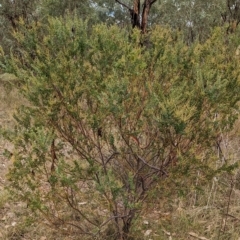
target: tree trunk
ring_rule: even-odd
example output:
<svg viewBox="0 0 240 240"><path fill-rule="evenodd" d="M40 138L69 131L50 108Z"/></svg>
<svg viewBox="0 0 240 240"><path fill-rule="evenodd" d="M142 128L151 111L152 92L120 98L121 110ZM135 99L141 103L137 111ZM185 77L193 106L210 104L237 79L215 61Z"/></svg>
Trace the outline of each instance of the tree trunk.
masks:
<svg viewBox="0 0 240 240"><path fill-rule="evenodd" d="M227 11L225 13L221 14L223 22L228 22L228 26L227 31L228 35L230 33L235 33L236 29L238 26L240 22L240 2L238 1L226 0L227 7Z"/></svg>
<svg viewBox="0 0 240 240"><path fill-rule="evenodd" d="M135 28L135 27L139 28L141 27L140 20L140 0L134 0L133 9L131 13L130 11L131 15L131 19L132 27Z"/></svg>
<svg viewBox="0 0 240 240"><path fill-rule="evenodd" d="M156 0L144 0L144 1L142 9L142 13L141 11L140 0L133 0L133 8L132 8L127 5L123 3L119 0L114 0L118 3L129 10L130 14L132 27L134 28L136 27L142 31L142 33L146 33L147 32L147 28L148 18L152 4L156 2Z"/></svg>
<svg viewBox="0 0 240 240"><path fill-rule="evenodd" d="M135 215L135 210L129 210L129 213L127 217L123 218L123 222L122 233L121 240L128 240L130 239L129 234L132 221Z"/></svg>
<svg viewBox="0 0 240 240"><path fill-rule="evenodd" d="M151 1L147 0L149 1L145 1L143 7L142 16L142 20L141 29L143 33L145 33L147 28L148 15L149 15L151 5L150 4Z"/></svg>

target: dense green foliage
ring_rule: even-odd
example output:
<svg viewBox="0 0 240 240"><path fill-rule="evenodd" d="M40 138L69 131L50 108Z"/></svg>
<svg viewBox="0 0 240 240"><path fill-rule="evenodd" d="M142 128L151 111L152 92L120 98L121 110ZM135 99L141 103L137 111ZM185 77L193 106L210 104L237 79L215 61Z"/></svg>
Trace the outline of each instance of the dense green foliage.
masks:
<svg viewBox="0 0 240 240"><path fill-rule="evenodd" d="M16 30L20 19L24 19L26 24L45 20L50 16L58 17L67 14L75 15L84 20L88 19L90 24L105 23L109 25L116 24L121 27L127 28L131 28L131 15L129 11L138 0L123 0L119 1L113 0L89 0L85 1L67 0L42 0L38 1L32 0L0 0L0 35L1 45L7 53L11 47L16 45L10 34L12 28ZM188 0L181 1L167 0L156 0L151 6L150 12L148 14L148 29L156 25L162 25L171 27L173 29L177 29L183 32L185 40L189 44L196 40L204 41L208 38L212 28L226 24L228 25L228 29L224 30L230 33L235 31L236 26L239 24L240 14L239 2L235 0L194 0L196 1ZM143 9L145 0L140 0L140 13ZM125 4L128 8L124 7Z"/></svg>
<svg viewBox="0 0 240 240"><path fill-rule="evenodd" d="M96 25L92 26L76 17L49 18L47 23L32 24L26 28L23 21L14 35L18 47L13 49L10 57L5 56L5 71L16 75L19 80L19 91L28 101L28 105L21 108L15 116L16 128L4 134L14 145L14 163L9 175L12 193L57 226L75 227L80 233L105 239L130 239L132 222L141 214L143 206L169 189L173 195L176 191L182 192L195 184L197 177L199 186L220 171L232 168L225 159L219 159L216 147L224 133L229 131L237 118L239 94L239 58L234 54L238 43L235 36L226 37L224 29L216 28L206 42L202 44L196 42L190 46L185 45L183 34L164 27L154 27L148 36L143 36L137 29L130 34L125 30L116 26Z"/></svg>

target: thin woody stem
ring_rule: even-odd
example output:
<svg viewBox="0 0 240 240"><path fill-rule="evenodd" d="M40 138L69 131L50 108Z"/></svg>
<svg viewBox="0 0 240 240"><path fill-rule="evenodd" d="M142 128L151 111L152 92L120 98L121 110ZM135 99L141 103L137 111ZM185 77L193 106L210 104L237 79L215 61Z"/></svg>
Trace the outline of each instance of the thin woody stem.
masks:
<svg viewBox="0 0 240 240"><path fill-rule="evenodd" d="M116 2L125 7L129 10L131 11L132 9L130 7L123 3L118 0L115 0Z"/></svg>

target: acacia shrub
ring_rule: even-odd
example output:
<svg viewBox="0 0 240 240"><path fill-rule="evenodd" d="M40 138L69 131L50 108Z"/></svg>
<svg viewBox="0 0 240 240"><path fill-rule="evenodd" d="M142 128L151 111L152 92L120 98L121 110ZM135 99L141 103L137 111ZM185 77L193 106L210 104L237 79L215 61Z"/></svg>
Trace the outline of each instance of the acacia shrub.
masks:
<svg viewBox="0 0 240 240"><path fill-rule="evenodd" d="M142 206L149 203L152 197L158 197L165 191L166 181L171 182L172 192L176 190L182 191L192 185L197 177L200 184L205 182L221 170L226 170L232 167L225 164L215 165L219 160L216 151L216 145L219 135L230 130L238 114L239 69L237 67L238 61L232 54L220 29L216 29L208 40L203 44L186 45L181 34L159 26L153 29L149 36L149 47L142 47L140 43L142 36L137 29L130 34L116 26L96 25L90 28L87 23L75 18L64 18L49 18L48 23L39 23L27 29L23 26L14 35L18 43L18 48L12 50L11 57L5 56L5 69L19 78L20 84L19 90L29 103L18 110L15 116L16 124L14 130L5 132L5 136L14 144L14 163L9 174L11 192L19 199L27 202L28 206L42 214L56 227L64 224L66 230L73 229L89 238L130 239L134 236L131 227L134 220L141 215Z"/></svg>

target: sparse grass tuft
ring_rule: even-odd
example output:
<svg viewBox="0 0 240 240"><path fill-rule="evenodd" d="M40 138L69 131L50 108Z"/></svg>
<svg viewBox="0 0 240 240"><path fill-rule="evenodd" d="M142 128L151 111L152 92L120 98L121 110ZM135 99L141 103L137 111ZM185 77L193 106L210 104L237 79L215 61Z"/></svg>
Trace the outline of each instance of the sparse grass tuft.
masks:
<svg viewBox="0 0 240 240"><path fill-rule="evenodd" d="M1 210L8 201L9 201L9 195L8 191L4 190L1 190L0 193L0 208Z"/></svg>

